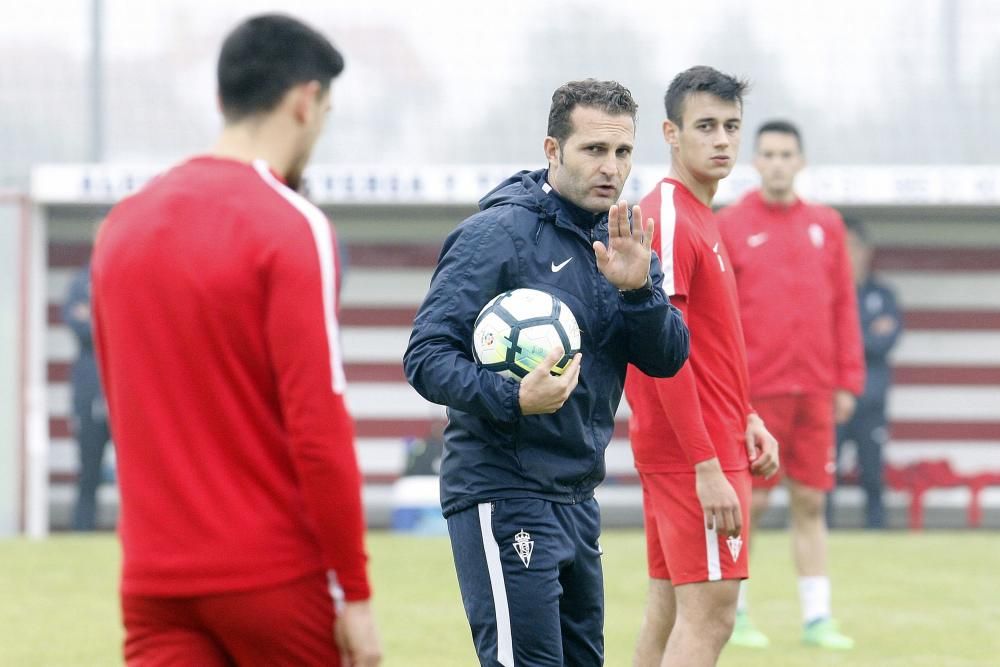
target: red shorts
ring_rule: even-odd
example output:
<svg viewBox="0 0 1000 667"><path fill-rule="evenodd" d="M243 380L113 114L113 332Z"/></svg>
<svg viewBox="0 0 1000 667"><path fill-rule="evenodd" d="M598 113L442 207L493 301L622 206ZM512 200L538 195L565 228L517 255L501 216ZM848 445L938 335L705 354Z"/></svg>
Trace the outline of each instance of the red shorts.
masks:
<svg viewBox="0 0 1000 667"><path fill-rule="evenodd" d="M264 589L188 597L171 597L123 595L121 600L125 630L124 657L128 667L189 666L193 667L245 665L340 665L340 657L333 636L334 606L325 574L318 574Z"/></svg>
<svg viewBox="0 0 1000 667"><path fill-rule="evenodd" d="M833 490L835 483L835 433L832 396L825 394L791 394L754 398L751 403L768 430L776 439L779 445L781 467L777 473L768 479L754 475L753 488L771 489L777 485L784 475L799 483L812 488L826 491Z"/></svg>
<svg viewBox="0 0 1000 667"><path fill-rule="evenodd" d="M723 534L706 528L704 513L696 493L695 473L640 473L643 495L644 520L647 548L648 571L651 578L670 580L674 586L693 583L726 579L744 579L748 577L748 563L750 518L751 475L748 470L725 473L739 497L742 514L742 532L740 538L728 538Z"/></svg>

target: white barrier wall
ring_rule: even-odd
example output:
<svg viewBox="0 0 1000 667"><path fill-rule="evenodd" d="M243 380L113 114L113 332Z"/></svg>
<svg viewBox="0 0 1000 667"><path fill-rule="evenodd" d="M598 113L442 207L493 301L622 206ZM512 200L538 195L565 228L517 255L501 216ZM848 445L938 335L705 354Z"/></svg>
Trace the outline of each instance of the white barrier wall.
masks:
<svg viewBox="0 0 1000 667"><path fill-rule="evenodd" d="M872 184L846 170L812 172L812 190L854 200L847 208L867 220L884 264L883 276L898 290L910 326L895 355L899 382L890 399L890 414L896 434L886 453L887 462L900 465L931 458L946 458L958 472L1000 471L1000 214L1000 208L984 203L1000 199L1000 170L901 170L898 179L886 170L871 173ZM377 520L379 507L388 501L387 486L402 472L406 439L425 435L431 420L442 416L443 408L426 403L403 380L400 362L413 314L428 285L438 247L445 234L474 209L474 193L482 193L511 170L499 167L427 170L416 189L413 176L318 167L309 173L312 191L337 225L339 237L349 250L342 306L343 333L349 385L348 402L358 421L359 458L365 477L369 517ZM46 389L51 440L49 465L54 525L64 525L76 470L75 448L68 426L70 391L66 374L76 346L57 314L73 270L87 260L92 224L113 200L143 183L155 170L72 167L40 172L35 195L43 199L49 252L45 300L48 312ZM607 459L611 482L603 497L636 511L639 499L624 425L629 410L624 405ZM962 183L945 196L936 178ZM986 506L1000 508L1000 492L984 494ZM103 490L105 507L115 507L113 488ZM658 170L644 169L639 177L651 181Z"/></svg>

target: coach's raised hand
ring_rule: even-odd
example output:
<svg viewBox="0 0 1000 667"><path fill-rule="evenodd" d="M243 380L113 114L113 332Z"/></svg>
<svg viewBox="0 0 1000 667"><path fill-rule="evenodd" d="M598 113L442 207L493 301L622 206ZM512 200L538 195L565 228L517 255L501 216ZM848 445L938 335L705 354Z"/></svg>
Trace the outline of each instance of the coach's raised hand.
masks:
<svg viewBox="0 0 1000 667"><path fill-rule="evenodd" d="M551 370L564 353L560 346L551 350L545 358L527 375L522 379L519 389L519 403L522 415L549 414L556 412L563 405L578 384L582 355L578 352L560 376L551 375Z"/></svg>
<svg viewBox="0 0 1000 667"><path fill-rule="evenodd" d="M641 209L637 204L632 210L633 225L629 223L627 202L622 201L611 206L608 219L609 241L607 247L602 241L594 241L593 246L599 271L614 285L621 290L639 289L646 284L650 266L652 237L655 224L652 218L643 221Z"/></svg>

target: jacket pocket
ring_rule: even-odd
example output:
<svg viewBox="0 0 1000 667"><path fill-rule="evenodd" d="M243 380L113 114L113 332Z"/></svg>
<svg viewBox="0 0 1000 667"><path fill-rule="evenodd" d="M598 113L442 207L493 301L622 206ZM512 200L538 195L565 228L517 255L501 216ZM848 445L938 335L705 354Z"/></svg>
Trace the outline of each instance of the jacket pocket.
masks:
<svg viewBox="0 0 1000 667"><path fill-rule="evenodd" d="M519 450L521 431L521 419L514 422L508 422L490 421L490 430L493 432L485 439L509 455L513 460L519 471L523 471Z"/></svg>

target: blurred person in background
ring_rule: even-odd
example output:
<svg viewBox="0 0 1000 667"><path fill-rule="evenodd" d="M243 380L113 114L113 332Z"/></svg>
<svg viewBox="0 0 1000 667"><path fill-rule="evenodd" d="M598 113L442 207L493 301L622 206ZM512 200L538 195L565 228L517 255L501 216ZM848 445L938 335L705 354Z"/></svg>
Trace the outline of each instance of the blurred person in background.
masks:
<svg viewBox="0 0 1000 667"><path fill-rule="evenodd" d="M79 460L76 502L72 518L72 529L78 531L93 531L97 523L97 495L103 476L103 458L110 436L106 403L101 386L93 344L91 318L91 289L90 268L89 264L74 273L62 311L63 320L70 328L77 342L77 355L71 370L73 432L78 444Z"/></svg>
<svg viewBox="0 0 1000 667"><path fill-rule="evenodd" d="M794 190L795 178L805 164L801 135L793 123L777 119L763 124L757 131L754 164L761 176L761 187L719 213L719 227L735 271L749 367L751 402L781 446L781 470L769 479L754 477L752 522L756 524L769 505L771 490L784 478L788 489L791 536L803 621L802 642L822 648L846 650L853 647L853 639L841 633L831 613L831 586L827 571L826 494L833 488L835 477L835 425L848 421L864 386L864 359L853 278L840 214L832 208L803 201ZM763 648L769 639L749 622L744 584L731 643Z"/></svg>
<svg viewBox="0 0 1000 667"><path fill-rule="evenodd" d="M662 130L670 151L670 173L639 204L656 222L652 246L666 268L662 289L683 314L692 336L689 362L672 378L655 379L630 366L626 382L626 394L632 410L628 434L642 485L649 582L646 607L633 662L638 667L683 664L693 667L714 665L732 631L740 582L748 576L749 518L752 474L771 475L778 469L777 444L749 403L749 383L736 286L711 207L720 180L731 173L740 145L745 82L709 67L696 66L674 76L665 95L666 115Z"/></svg>
<svg viewBox="0 0 1000 667"><path fill-rule="evenodd" d="M889 437L886 409L888 392L893 380L888 356L898 341L903 329L901 315L894 290L872 273L873 250L866 228L860 219L845 216L844 221L847 232L847 243L856 287L860 321L864 339L866 374L864 392L859 398L853 416L837 428L837 460L841 460L841 451L845 443L854 442L860 484L865 493L865 527L869 529L883 528L885 524L883 493L883 448ZM833 525L833 504L828 502L828 522Z"/></svg>
<svg viewBox="0 0 1000 667"><path fill-rule="evenodd" d="M271 14L247 19L226 36L218 61L218 94L225 125L212 151L177 165L113 208L99 230L92 262L95 338L116 440L122 504L120 534L123 551L121 600L125 631L124 654L128 665L377 665L381 652L370 602L360 477L354 444L353 422L347 410L337 308L341 275L333 230L323 213L297 193L303 172L332 104L332 82L344 69L343 57L322 34L291 17Z"/></svg>

